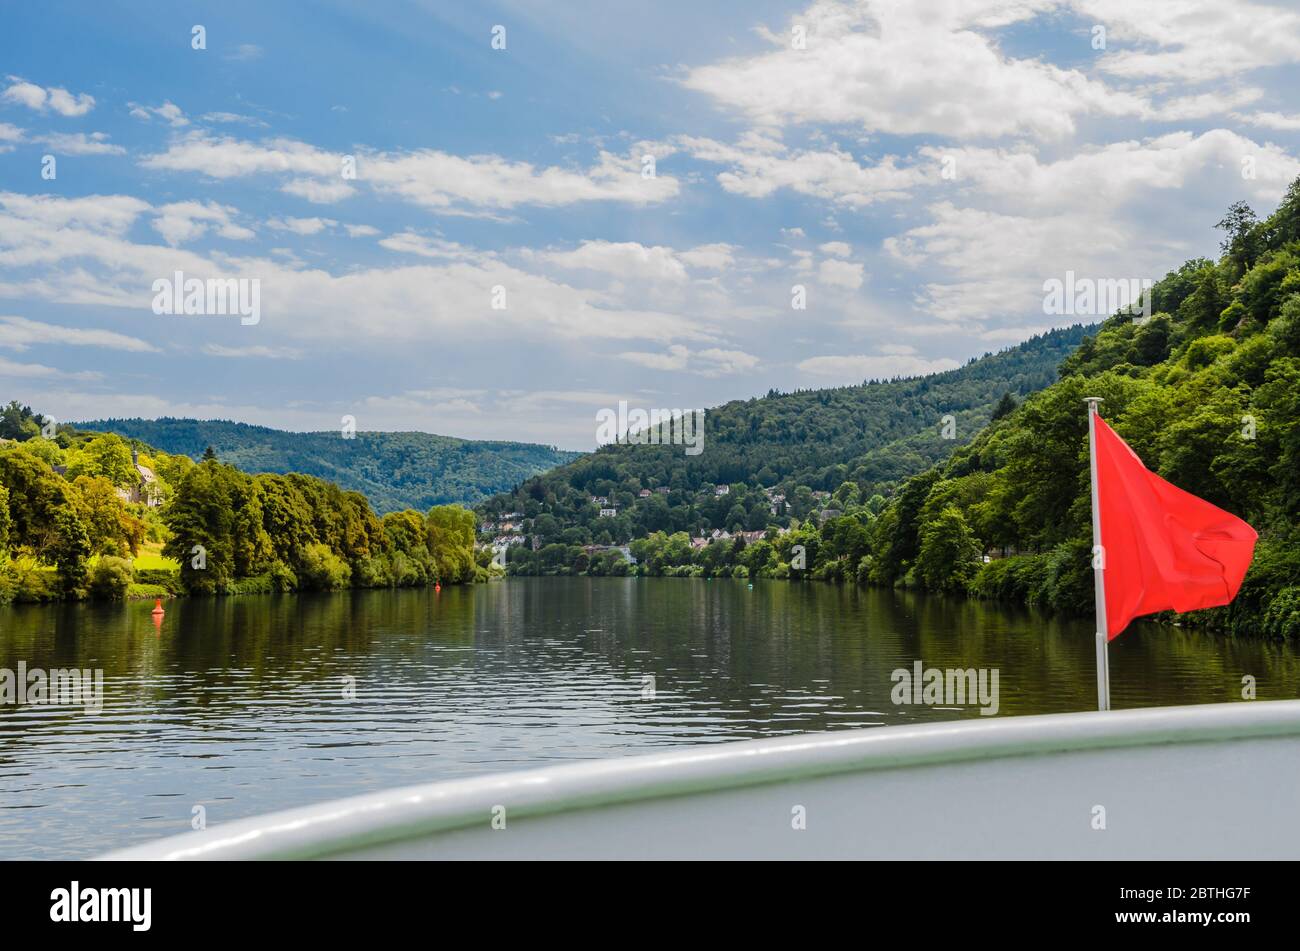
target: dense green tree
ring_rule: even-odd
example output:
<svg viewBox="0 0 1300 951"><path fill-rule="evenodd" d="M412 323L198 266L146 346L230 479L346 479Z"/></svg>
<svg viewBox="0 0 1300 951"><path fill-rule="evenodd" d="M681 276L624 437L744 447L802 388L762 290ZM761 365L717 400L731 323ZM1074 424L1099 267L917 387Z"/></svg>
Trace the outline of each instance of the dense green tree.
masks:
<svg viewBox="0 0 1300 951"><path fill-rule="evenodd" d="M314 514L311 506L297 484L285 476L275 475L259 475L254 478L259 490L263 527L269 537L273 555L279 561L297 570L301 567L301 559L304 549L317 541L314 529Z"/></svg>
<svg viewBox="0 0 1300 951"><path fill-rule="evenodd" d="M79 518L85 528L92 553L122 557L137 553L144 538L146 528L143 522L131 514L111 483L105 477L80 475L66 491Z"/></svg>
<svg viewBox="0 0 1300 951"><path fill-rule="evenodd" d="M382 520L382 527L393 562L393 583L399 586L416 586L436 583L439 579L438 570L429 546L428 524L424 516L413 510L386 514ZM466 543L462 537L462 547Z"/></svg>
<svg viewBox="0 0 1300 951"><path fill-rule="evenodd" d="M85 529L74 510L67 483L39 458L29 453L21 445L0 449L0 483L7 491L9 545L12 549L25 551L38 560L56 566L62 586L67 591L76 590L84 579L90 544Z"/></svg>
<svg viewBox="0 0 1300 951"><path fill-rule="evenodd" d="M0 567L2 567L9 555L9 538L11 519L9 512L9 494L4 485L0 484Z"/></svg>
<svg viewBox="0 0 1300 951"><path fill-rule="evenodd" d="M429 551L436 569L438 578L447 583L462 583L473 579L475 565L472 553L475 535L475 518L473 513L458 506L435 506L428 512L426 520Z"/></svg>
<svg viewBox="0 0 1300 951"><path fill-rule="evenodd" d="M137 484L140 480L133 463L131 448L119 435L109 433L93 438L67 455L67 475L70 480L82 476L106 478L113 486L123 487Z"/></svg>
<svg viewBox="0 0 1300 951"><path fill-rule="evenodd" d="M48 465L52 467L64 465L66 461L66 452L57 442L36 436L27 440L22 444L25 450L43 460Z"/></svg>
<svg viewBox="0 0 1300 951"><path fill-rule="evenodd" d="M0 438L23 442L40 434L41 428L30 407L22 405L15 401L11 401L8 405L0 409Z"/></svg>
<svg viewBox="0 0 1300 951"><path fill-rule="evenodd" d="M933 521L926 524L921 533L921 545L916 564L917 575L928 589L942 591L964 591L980 567L982 548L959 509L951 505L944 508Z"/></svg>
<svg viewBox="0 0 1300 951"><path fill-rule="evenodd" d="M263 526L258 488L252 478L229 466L213 461L207 461L193 468L184 476L164 517L172 534L163 552L180 563L182 583L191 592L212 593L228 590L236 579L252 575L272 554L271 541Z"/></svg>

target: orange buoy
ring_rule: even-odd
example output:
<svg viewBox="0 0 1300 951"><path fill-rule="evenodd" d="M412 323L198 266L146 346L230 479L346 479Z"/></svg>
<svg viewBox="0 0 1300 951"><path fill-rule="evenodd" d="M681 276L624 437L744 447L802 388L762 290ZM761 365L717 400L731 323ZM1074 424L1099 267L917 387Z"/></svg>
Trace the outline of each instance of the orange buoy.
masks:
<svg viewBox="0 0 1300 951"><path fill-rule="evenodd" d="M155 616L160 616L165 614L165 611L163 607L161 598L157 598L154 609L151 613Z"/></svg>
<svg viewBox="0 0 1300 951"><path fill-rule="evenodd" d="M441 591L441 587L440 583L436 583L435 586L435 592L439 592Z"/></svg>

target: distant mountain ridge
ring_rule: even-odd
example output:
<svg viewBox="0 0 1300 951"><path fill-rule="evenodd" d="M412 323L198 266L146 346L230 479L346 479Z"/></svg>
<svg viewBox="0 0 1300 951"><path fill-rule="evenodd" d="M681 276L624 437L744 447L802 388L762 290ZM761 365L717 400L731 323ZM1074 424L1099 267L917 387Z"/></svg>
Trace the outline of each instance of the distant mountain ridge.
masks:
<svg viewBox="0 0 1300 951"><path fill-rule="evenodd" d="M295 433L237 422L163 417L159 419L104 419L73 423L79 429L109 432L145 442L166 452L198 459L210 445L221 460L249 473L301 473L333 481L345 489L363 492L379 514L411 508L422 511L439 504L474 504L549 469L576 459L581 454L543 445L504 441L476 441L419 432L357 432L354 438L344 439L340 432Z"/></svg>
<svg viewBox="0 0 1300 951"><path fill-rule="evenodd" d="M693 457L674 445L610 445L530 479L514 490L486 500L477 509L490 522L514 512L524 514L523 532L569 545L623 543L660 531L756 530L805 516L824 504L813 492L831 493L848 481L856 483L864 498L892 488L941 460L1020 399L1057 381L1057 366L1095 329L1082 324L1037 335L1018 345L977 358L956 369L928 375L831 388L800 390L735 401L707 410L703 451ZM768 495L779 494L786 500L775 507Z"/></svg>

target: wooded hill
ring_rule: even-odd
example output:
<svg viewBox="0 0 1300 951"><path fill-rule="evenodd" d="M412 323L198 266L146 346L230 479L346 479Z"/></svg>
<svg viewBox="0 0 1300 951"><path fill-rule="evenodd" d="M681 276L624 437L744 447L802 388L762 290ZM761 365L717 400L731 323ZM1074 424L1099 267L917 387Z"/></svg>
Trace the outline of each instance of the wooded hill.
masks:
<svg viewBox="0 0 1300 951"><path fill-rule="evenodd" d="M864 576L870 581L1020 600L1086 616L1092 611L1091 532L1085 396L1102 396L1102 415L1151 469L1174 484L1248 520L1262 536L1242 590L1231 606L1188 614L1186 620L1234 633L1284 637L1300 637L1300 178L1274 214L1261 222L1247 205L1236 203L1218 226L1227 232L1219 261L1191 260L1154 286L1153 318L1146 322L1121 314L1110 319L1061 364L1061 379L991 426L949 459L910 480L878 517L860 514L869 531ZM977 556L986 549L1014 554L981 567Z"/></svg>
<svg viewBox="0 0 1300 951"><path fill-rule="evenodd" d="M1056 365L1079 345L1087 330L1078 326L1041 335L1014 347L973 360L961 368L928 376L790 393L769 392L765 397L731 402L706 412L703 451L691 457L680 445L611 445L530 479L515 489L482 502L476 509L490 523L509 513L523 513L525 532L538 535L544 543L621 543L659 531L756 530L804 518L830 504L812 493L831 493L852 482L856 499L867 500L942 459L982 428L997 410L1008 411L1016 401L1056 380ZM785 495L774 511L770 496ZM601 516L600 509L614 509L618 514Z"/></svg>
<svg viewBox="0 0 1300 951"><path fill-rule="evenodd" d="M423 511L437 504L474 504L531 476L574 459L579 454L541 445L515 442L465 440L419 432L356 432L355 438L343 439L341 432L296 433L228 421L164 418L156 420L110 419L72 424L80 429L114 433L149 444L168 453L184 455L197 460L210 445L222 460L248 473L300 473L331 481L348 491L361 491L380 514L410 508Z"/></svg>

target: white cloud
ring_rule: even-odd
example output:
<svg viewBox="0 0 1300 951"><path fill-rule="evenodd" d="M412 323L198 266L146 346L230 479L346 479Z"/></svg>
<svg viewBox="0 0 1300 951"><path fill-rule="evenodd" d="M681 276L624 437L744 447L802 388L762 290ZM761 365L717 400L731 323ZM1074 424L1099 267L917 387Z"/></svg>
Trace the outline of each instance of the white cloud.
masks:
<svg viewBox="0 0 1300 951"><path fill-rule="evenodd" d="M821 262L818 268L818 280L822 283L845 288L851 290L856 290L862 286L864 279L864 268L863 264L833 259L828 259Z"/></svg>
<svg viewBox="0 0 1300 951"><path fill-rule="evenodd" d="M1199 135L1180 131L1143 142L1129 141L1084 150L1050 163L1030 152L972 148L943 151L955 157L958 176L954 197L928 206L930 221L883 240L885 252L910 268L930 268L940 276L923 284L917 299L918 307L945 321L983 321L996 316L1042 313L1042 282L1070 270L1096 278L1157 278L1193 253L1190 234L1205 232L1222 214L1229 195L1265 205L1275 203L1300 172L1300 162L1274 145L1262 145L1222 128ZM1242 178L1243 158L1254 162L1255 178ZM1188 221L1200 222L1193 232Z"/></svg>
<svg viewBox="0 0 1300 951"><path fill-rule="evenodd" d="M386 237L378 242L380 246L395 252L409 254L431 259L456 260L467 260L478 258L478 254L456 243L439 238L433 238L409 231ZM349 235L354 236L352 228L356 227L358 233L377 234L379 230L366 226L349 226Z"/></svg>
<svg viewBox="0 0 1300 951"><path fill-rule="evenodd" d="M158 348L144 341L110 331L85 328L75 328L39 322L16 316L0 316L0 346L22 351L33 345L46 344L99 347L130 352L148 353L159 352Z"/></svg>
<svg viewBox="0 0 1300 951"><path fill-rule="evenodd" d="M960 364L953 359L941 358L933 360L911 355L834 355L808 358L796 364L799 370L812 375L831 378L841 382L856 382L872 379L887 379L900 376L919 376L957 368Z"/></svg>
<svg viewBox="0 0 1300 951"><path fill-rule="evenodd" d="M302 236L311 236L338 225L338 221L327 218L315 217L301 218L288 216L268 219L265 225L273 230L286 231Z"/></svg>
<svg viewBox="0 0 1300 951"><path fill-rule="evenodd" d="M718 348L707 348L694 352L682 345L672 345L663 352L649 352L631 351L618 354L618 358L650 369L670 371L689 371L701 376L714 377L749 372L757 368L761 362L758 357L744 351Z"/></svg>
<svg viewBox="0 0 1300 951"><path fill-rule="evenodd" d="M1244 0L1171 0L1150 4L1135 4L1127 0L1071 0L1077 12L1107 25L1111 51L1101 58L1100 69L1118 77L1203 82L1271 66L1300 62L1300 12L1270 3L1249 3Z"/></svg>
<svg viewBox="0 0 1300 951"><path fill-rule="evenodd" d="M682 80L686 87L705 93L760 125L774 128L791 124L854 124L866 130L903 135L936 134L953 137L1024 135L1058 139L1074 132L1078 115L1134 115L1146 107L1141 97L1109 87L1075 69L1062 69L1039 59L1018 59L1004 54L995 39L973 27L1003 25L1022 20L1055 6L1055 0L976 0L912 3L895 0L819 0L789 21L807 29L807 49L793 49L789 27L779 33L764 33L774 49L688 70Z"/></svg>
<svg viewBox="0 0 1300 951"><path fill-rule="evenodd" d="M285 359L294 360L301 359L302 355L301 351L292 348L274 347L259 345L232 347L209 343L204 345L202 349L205 354L222 358L236 358Z"/></svg>
<svg viewBox="0 0 1300 951"><path fill-rule="evenodd" d="M356 155L356 182L423 208L450 213L468 213L478 209L508 210L523 205L557 207L587 201L613 201L636 205L654 204L677 195L678 181L665 173L649 179L641 177L640 148L625 157L602 151L596 164L586 169L542 168L493 155L459 156L427 149L407 152L363 152ZM259 174L292 174L296 178L285 189L310 198L304 177L319 179L320 189L312 192L319 201L339 196L344 156L298 141L280 138L257 143L195 131L174 140L164 152L144 157L140 165L157 170L197 172L218 179Z"/></svg>
<svg viewBox="0 0 1300 951"><path fill-rule="evenodd" d="M848 258L852 253L852 248L848 243L839 241L832 241L819 245L819 250L824 254L836 257Z"/></svg>
<svg viewBox="0 0 1300 951"><path fill-rule="evenodd" d="M706 362L706 366L697 371L707 376L724 375L749 372L757 369L761 361L757 356L738 350L708 348L697 352L696 357Z"/></svg>
<svg viewBox="0 0 1300 951"><path fill-rule="evenodd" d="M81 381L95 381L102 378L102 374L91 371L67 372L41 364L26 364L12 361L0 356L0 380L7 378L30 379L65 379Z"/></svg>
<svg viewBox="0 0 1300 951"><path fill-rule="evenodd" d="M185 201L164 205L158 208L153 227L169 245L176 246L195 240L212 230L222 237L233 240L246 240L256 236L253 231L234 222L232 217L238 213L237 209L212 202Z"/></svg>
<svg viewBox="0 0 1300 951"><path fill-rule="evenodd" d="M1241 190L1260 200L1277 199L1300 170L1300 163L1278 146L1258 143L1223 128L1197 135L1179 131L1143 141L1129 140L1098 147L1089 145L1058 161L1043 161L1027 147L1016 151L976 148L922 149L924 155L954 157L959 184L973 185L984 195L1026 211L1035 210L1116 207L1152 194L1184 189L1208 171L1227 169L1239 174L1244 157L1256 158L1256 178L1247 179L1235 174Z"/></svg>
<svg viewBox="0 0 1300 951"><path fill-rule="evenodd" d="M255 143L230 137L214 137L203 131L193 131L173 140L164 152L144 157L140 163L143 167L156 170L196 172L213 178L222 179L259 174L283 172L316 176L323 178L339 178L342 173L343 153L331 153L295 140L276 138Z"/></svg>
<svg viewBox="0 0 1300 951"><path fill-rule="evenodd" d="M256 127L266 127L267 123L261 119L227 111L207 112L199 117L203 121L212 123L235 124L241 124Z"/></svg>
<svg viewBox="0 0 1300 951"><path fill-rule="evenodd" d="M349 224L344 226L349 236L354 238L375 236L381 233L379 229L369 225L359 225Z"/></svg>
<svg viewBox="0 0 1300 951"><path fill-rule="evenodd" d="M717 181L725 191L753 198L765 198L784 188L806 196L839 202L852 207L863 207L882 201L906 198L912 189L938 177L937 169L914 166L901 168L896 157L887 155L874 165L861 165L847 152L834 147L823 150L792 150L769 138L750 134L733 146L706 139L683 136L673 140L695 159L712 163L730 165L731 170L718 174Z"/></svg>
<svg viewBox="0 0 1300 951"><path fill-rule="evenodd" d="M298 178L290 181L281 186L281 191L299 197L316 204L332 204L352 196L356 190L345 180L325 180L306 178Z"/></svg>
<svg viewBox="0 0 1300 951"><path fill-rule="evenodd" d="M680 345L670 346L667 351L662 353L648 352L623 352L618 355L620 359L645 367L658 370L685 370L690 360L690 352L687 347Z"/></svg>
<svg viewBox="0 0 1300 951"><path fill-rule="evenodd" d="M89 94L73 94L60 87L45 88L10 75L10 84L0 96L0 100L25 106L39 112L54 111L66 117L80 117L91 111L95 104L95 99Z"/></svg>
<svg viewBox="0 0 1300 951"><path fill-rule="evenodd" d="M1263 94L1263 90L1251 87L1233 90L1221 90L1170 99L1152 108L1150 115L1163 121L1182 121L1200 119L1226 114L1258 100Z"/></svg>
<svg viewBox="0 0 1300 951"><path fill-rule="evenodd" d="M447 339L480 341L488 337L519 340L716 340L715 335L697 315L646 305L646 294L580 287L505 263L488 253L465 251L460 259L427 265L349 269L337 274L291 260L286 264L268 258L197 254L181 248L131 242L125 232L150 205L121 195L73 199L0 193L0 270L31 268L27 279L0 285L0 295L149 311L151 281L175 271L232 278L259 279L263 320L260 333L327 346L329 341L370 341L381 347L402 340L427 340L432 333ZM508 306L502 310L492 308L494 286L507 288Z"/></svg>
<svg viewBox="0 0 1300 951"><path fill-rule="evenodd" d="M153 118L159 118L175 128L180 128L190 125L189 120L178 106L166 99L160 106L152 107L133 102L128 103L130 110L129 114L134 117L148 122Z"/></svg>
<svg viewBox="0 0 1300 951"><path fill-rule="evenodd" d="M639 280L681 282L687 279L686 267L671 248L660 246L648 247L635 242L613 242L594 240L582 242L575 250L538 252L535 257L567 269L581 269L597 271L624 280Z"/></svg>
<svg viewBox="0 0 1300 951"><path fill-rule="evenodd" d="M639 156L621 157L602 151L596 164L582 171L556 167L538 168L526 162L512 162L498 156L474 156L466 158L432 150L407 153L382 153L364 158L363 175L379 192L404 199L418 206L438 210L452 210L459 206L507 210L522 205L557 207L587 201L614 201L636 205L654 204L672 197L678 193L678 180L662 173L651 179L642 178Z"/></svg>
<svg viewBox="0 0 1300 951"><path fill-rule="evenodd" d="M114 155L125 154L126 149L108 142L108 134L101 132L89 133L52 133L37 137L35 141L47 145L52 151L68 155Z"/></svg>
<svg viewBox="0 0 1300 951"><path fill-rule="evenodd" d="M677 257L689 267L699 269L720 271L730 267L734 264L734 256L735 246L725 243L711 243L677 253Z"/></svg>
<svg viewBox="0 0 1300 951"><path fill-rule="evenodd" d="M1300 114L1290 115L1274 112L1260 112L1252 114L1235 114L1232 118L1250 125L1282 131L1300 131Z"/></svg>

